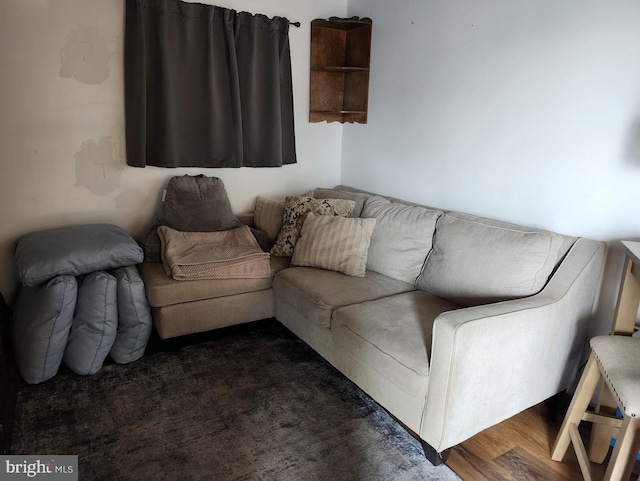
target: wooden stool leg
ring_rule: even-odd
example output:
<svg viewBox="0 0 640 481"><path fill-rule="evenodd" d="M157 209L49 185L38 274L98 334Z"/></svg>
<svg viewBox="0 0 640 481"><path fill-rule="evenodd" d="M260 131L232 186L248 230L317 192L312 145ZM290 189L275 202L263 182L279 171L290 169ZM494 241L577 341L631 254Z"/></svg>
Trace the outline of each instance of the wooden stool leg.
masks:
<svg viewBox="0 0 640 481"><path fill-rule="evenodd" d="M553 447L552 452L552 459L556 461L562 461L571 440L570 435L570 428L572 424L578 426L592 398L600 378L600 372L593 352L589 358L588 362L575 392L560 430Z"/></svg>
<svg viewBox="0 0 640 481"><path fill-rule="evenodd" d="M622 427L618 434L615 447L610 460L605 474L604 481L627 481L634 466L635 460L640 448L640 419L624 416Z"/></svg>
<svg viewBox="0 0 640 481"><path fill-rule="evenodd" d="M608 425L602 424L594 424L591 434L588 451L590 461L598 464L602 464L606 456L609 452L611 438L614 437L614 428ZM595 412L609 414L613 416L618 405L605 382L601 382L601 387Z"/></svg>

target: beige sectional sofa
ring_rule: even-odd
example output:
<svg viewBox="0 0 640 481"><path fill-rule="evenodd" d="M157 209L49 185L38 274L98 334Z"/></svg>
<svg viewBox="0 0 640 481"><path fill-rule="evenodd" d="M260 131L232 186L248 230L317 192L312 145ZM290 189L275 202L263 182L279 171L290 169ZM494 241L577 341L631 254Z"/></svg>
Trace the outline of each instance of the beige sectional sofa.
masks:
<svg viewBox="0 0 640 481"><path fill-rule="evenodd" d="M602 269L605 247L602 243L454 212L445 212L339 186L334 189L315 189L316 197L353 199L361 216L376 218L364 277L351 277L337 272L310 267L289 266L289 259L271 257L273 279L189 281L174 281L166 276L160 264L143 264L141 270L158 333L166 338L274 316L421 438L427 457L435 464L441 462L449 448L569 387L578 369Z"/></svg>

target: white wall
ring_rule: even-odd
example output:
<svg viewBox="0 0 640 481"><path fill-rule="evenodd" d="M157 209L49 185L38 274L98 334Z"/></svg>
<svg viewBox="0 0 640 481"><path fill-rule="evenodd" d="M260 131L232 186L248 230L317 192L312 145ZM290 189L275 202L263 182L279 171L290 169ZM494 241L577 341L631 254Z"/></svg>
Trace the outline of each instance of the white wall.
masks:
<svg viewBox="0 0 640 481"><path fill-rule="evenodd" d="M345 125L343 137L342 183L442 208L463 211L605 241L640 237L640 27L640 1L496 0L349 0L349 14L373 18L373 40L368 125ZM618 253L610 257L603 286L599 332L608 330L623 257Z"/></svg>
<svg viewBox="0 0 640 481"><path fill-rule="evenodd" d="M271 16L280 15L302 23L302 28L291 28L290 37L292 59L298 164L274 169L165 169L150 167L143 169L128 167L125 162L122 63L124 0L0 0L0 136L0 204L2 208L0 227L0 292L10 298L15 288L15 268L12 261L12 244L19 235L33 230L77 223L113 222L138 237L147 229L161 191L169 176L202 173L223 178L235 212L249 211L257 194L280 195L301 192L319 185L333 185L339 183L342 129L338 124L308 124L310 24L311 19L346 14L347 0L327 0L320 2L289 0L242 0L198 1Z"/></svg>

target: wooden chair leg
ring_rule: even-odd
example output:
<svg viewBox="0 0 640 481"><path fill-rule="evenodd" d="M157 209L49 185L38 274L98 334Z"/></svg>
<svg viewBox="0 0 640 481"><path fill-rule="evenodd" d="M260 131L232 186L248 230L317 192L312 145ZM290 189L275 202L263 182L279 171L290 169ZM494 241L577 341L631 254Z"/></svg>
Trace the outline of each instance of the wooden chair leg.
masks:
<svg viewBox="0 0 640 481"><path fill-rule="evenodd" d="M610 460L605 474L604 481L624 481L628 480L635 463L636 457L640 449L640 419L624 416L622 427L618 434L615 447Z"/></svg>
<svg viewBox="0 0 640 481"><path fill-rule="evenodd" d="M578 426L592 398L600 378L600 372L593 352L590 356L582 376L575 392L560 430L552 449L552 459L556 461L562 461L571 440L570 431L571 425Z"/></svg>

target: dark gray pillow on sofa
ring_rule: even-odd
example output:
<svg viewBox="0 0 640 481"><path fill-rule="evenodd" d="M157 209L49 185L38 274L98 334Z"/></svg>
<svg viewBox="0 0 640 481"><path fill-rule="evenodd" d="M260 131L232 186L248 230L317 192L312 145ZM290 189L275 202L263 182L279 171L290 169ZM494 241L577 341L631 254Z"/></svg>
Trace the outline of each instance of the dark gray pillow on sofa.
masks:
<svg viewBox="0 0 640 481"><path fill-rule="evenodd" d="M100 270L110 269L140 263L143 259L143 251L131 237L118 226L110 224L89 224L39 231L27 234L18 239L15 245L15 255L18 277L23 285L34 286L60 275L69 275L76 276Z"/></svg>
<svg viewBox="0 0 640 481"><path fill-rule="evenodd" d="M189 232L203 232L229 230L240 226L241 224L233 212L222 180L216 177L207 177L203 175L191 176L186 175L170 178L158 220L160 225L164 225L180 231Z"/></svg>
<svg viewBox="0 0 640 481"><path fill-rule="evenodd" d="M119 364L130 363L140 358L143 354L151 333L152 319L149 305L146 297L144 284L135 266L130 266L117 269L113 273L117 281L118 324L116 338L110 352L112 359Z"/></svg>
<svg viewBox="0 0 640 481"><path fill-rule="evenodd" d="M66 365L75 373L83 375L94 374L100 370L115 341L118 321L117 302L117 282L115 277L101 271L88 274L82 278L78 290L78 298L72 326L63 359Z"/></svg>
<svg viewBox="0 0 640 481"><path fill-rule="evenodd" d="M73 319L78 289L77 282L74 276L59 276L37 287L21 287L14 309L13 342L17 366L23 378L30 384L36 384L47 380L55 376L62 361Z"/></svg>
<svg viewBox="0 0 640 481"><path fill-rule="evenodd" d="M206 232L223 231L239 227L243 224L237 219L233 212L222 180L216 177L209 177L202 175L191 176L186 175L172 177L169 182L158 214L143 242L145 254L145 260L151 262L161 262L160 255L160 240L156 230L161 224L176 230L184 232Z"/></svg>

